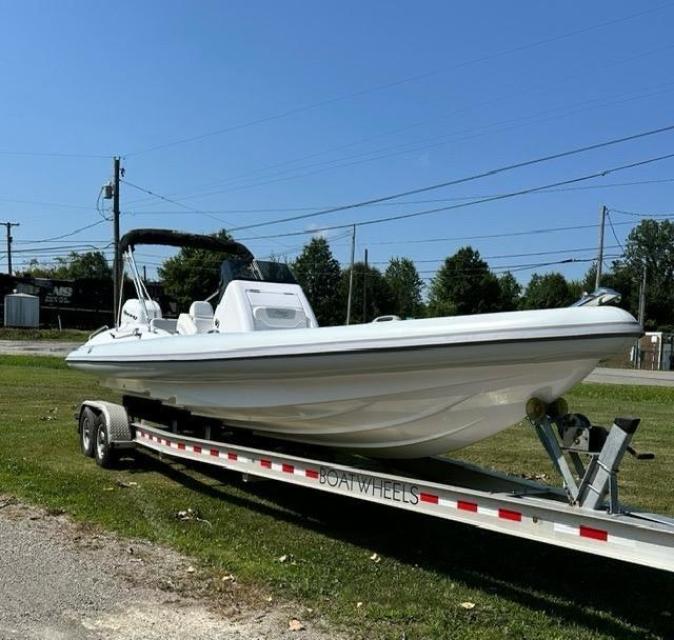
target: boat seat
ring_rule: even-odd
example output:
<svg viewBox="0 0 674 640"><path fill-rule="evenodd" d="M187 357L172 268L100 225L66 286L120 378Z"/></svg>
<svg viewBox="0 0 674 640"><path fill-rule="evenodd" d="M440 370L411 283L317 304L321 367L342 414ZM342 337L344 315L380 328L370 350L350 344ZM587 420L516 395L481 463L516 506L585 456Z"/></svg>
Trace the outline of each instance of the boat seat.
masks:
<svg viewBox="0 0 674 640"><path fill-rule="evenodd" d="M179 334L187 335L191 335L199 333L207 333L214 328L214 312L210 303L206 301L196 301L191 304L188 314L184 313L180 314L177 322L177 330Z"/></svg>

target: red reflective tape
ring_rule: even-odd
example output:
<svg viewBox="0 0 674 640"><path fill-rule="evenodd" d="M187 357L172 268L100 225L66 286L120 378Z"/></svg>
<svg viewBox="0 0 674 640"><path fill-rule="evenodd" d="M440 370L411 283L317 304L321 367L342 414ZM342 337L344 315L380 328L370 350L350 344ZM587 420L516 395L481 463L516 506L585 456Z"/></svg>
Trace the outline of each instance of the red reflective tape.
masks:
<svg viewBox="0 0 674 640"><path fill-rule="evenodd" d="M219 450L217 449L210 449L210 455L214 457L219 457Z"/></svg>
<svg viewBox="0 0 674 640"><path fill-rule="evenodd" d="M472 512L478 512L478 507L477 503L470 502L458 500L457 503L457 509L464 510Z"/></svg>
<svg viewBox="0 0 674 640"><path fill-rule="evenodd" d="M312 469L308 469L304 471L307 478L308 477L314 479L318 479L319 475L318 471Z"/></svg>
<svg viewBox="0 0 674 640"><path fill-rule="evenodd" d="M185 447L185 443L178 443L178 449L181 450L185 450L186 446Z"/></svg>
<svg viewBox="0 0 674 640"><path fill-rule="evenodd" d="M228 452L227 454L227 458L230 460L234 460L235 462L238 458L238 455L234 452Z"/></svg>
<svg viewBox="0 0 674 640"><path fill-rule="evenodd" d="M579 531L580 536L598 540L603 541L607 541L608 535L607 531L597 529L580 524Z"/></svg>
<svg viewBox="0 0 674 640"><path fill-rule="evenodd" d="M202 451L202 450L201 446L195 445L194 444L193 449L194 453L201 453Z"/></svg>
<svg viewBox="0 0 674 640"><path fill-rule="evenodd" d="M420 495L420 501L432 504L438 504L440 498L436 495L423 492L421 492Z"/></svg>
<svg viewBox="0 0 674 640"><path fill-rule="evenodd" d="M260 463L262 467L271 469L272 465L272 464L270 460L262 459L261 458Z"/></svg>
<svg viewBox="0 0 674 640"><path fill-rule="evenodd" d="M519 522L522 520L522 514L518 512L506 509L499 508L498 513L499 518Z"/></svg>
<svg viewBox="0 0 674 640"><path fill-rule="evenodd" d="M290 464L284 464L286 463L282 464L282 471L286 473L294 473L294 466Z"/></svg>
<svg viewBox="0 0 674 640"><path fill-rule="evenodd" d="M167 440L166 438L165 441L164 440L166 446L171 447L171 441Z"/></svg>

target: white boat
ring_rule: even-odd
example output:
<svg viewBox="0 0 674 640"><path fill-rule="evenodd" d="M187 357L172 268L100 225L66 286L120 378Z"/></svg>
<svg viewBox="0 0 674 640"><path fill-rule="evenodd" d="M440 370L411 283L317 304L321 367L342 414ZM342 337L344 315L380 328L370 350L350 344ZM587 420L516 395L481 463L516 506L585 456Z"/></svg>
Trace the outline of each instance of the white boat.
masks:
<svg viewBox="0 0 674 640"><path fill-rule="evenodd" d="M584 305L558 309L399 321L395 319L351 326L319 327L306 297L285 265L255 261L244 246L207 237L154 230L136 230L122 239L125 261L134 280L138 298L127 300L119 311L117 328L101 330L66 359L71 366L100 376L103 383L130 397L159 401L163 407L174 408L267 436L348 450L376 457L417 458L464 447L500 432L524 417L526 402L533 396L549 402L562 395L593 370L599 361L627 349L643 331L632 315L616 307ZM133 245L146 243L199 246L233 253L238 258L223 262L223 279L214 310L209 301L197 301L176 320L163 319L158 304L150 299L133 260Z"/></svg>

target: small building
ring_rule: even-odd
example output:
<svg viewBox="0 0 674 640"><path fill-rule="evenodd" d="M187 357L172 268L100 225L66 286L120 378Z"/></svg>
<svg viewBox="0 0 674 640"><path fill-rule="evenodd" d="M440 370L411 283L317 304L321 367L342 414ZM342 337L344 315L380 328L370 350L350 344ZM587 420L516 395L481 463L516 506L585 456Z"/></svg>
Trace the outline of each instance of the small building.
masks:
<svg viewBox="0 0 674 640"><path fill-rule="evenodd" d="M662 332L646 332L638 342L638 346L634 351L634 362L636 368L646 370L661 370L668 371L674 369L674 334Z"/></svg>
<svg viewBox="0 0 674 640"><path fill-rule="evenodd" d="M39 297L23 293L12 293L4 296L4 326L9 327L28 327L35 328L39 327L40 307L40 301Z"/></svg>

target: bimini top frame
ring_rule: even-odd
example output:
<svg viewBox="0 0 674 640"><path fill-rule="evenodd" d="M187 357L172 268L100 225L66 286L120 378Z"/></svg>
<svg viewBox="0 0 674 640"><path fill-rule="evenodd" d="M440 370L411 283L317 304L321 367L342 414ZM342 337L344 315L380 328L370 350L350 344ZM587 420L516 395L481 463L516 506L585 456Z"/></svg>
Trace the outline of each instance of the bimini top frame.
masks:
<svg viewBox="0 0 674 640"><path fill-rule="evenodd" d="M209 235L194 234L165 229L157 229L147 228L128 231L120 240L119 252L134 284L137 296L144 308L146 317L150 317L148 313L147 305L152 301L135 262L133 252L136 245L148 245L186 247L229 254L247 262L254 262L254 255L246 246L233 240L228 240ZM115 323L118 327L120 323L123 296L119 295L118 307L115 311ZM123 291L123 272L119 290Z"/></svg>
<svg viewBox="0 0 674 640"><path fill-rule="evenodd" d="M128 250L138 245L157 245L195 248L227 253L238 257L244 260L253 260L254 256L246 246L233 240L224 240L212 235L202 235L163 229L149 229L136 229L128 232L121 238L119 248L120 254L124 254Z"/></svg>

